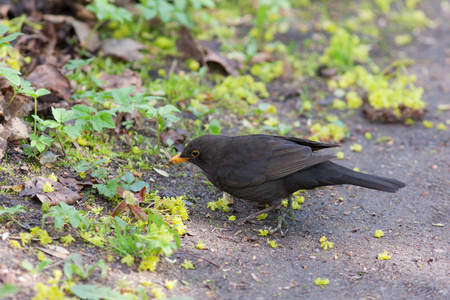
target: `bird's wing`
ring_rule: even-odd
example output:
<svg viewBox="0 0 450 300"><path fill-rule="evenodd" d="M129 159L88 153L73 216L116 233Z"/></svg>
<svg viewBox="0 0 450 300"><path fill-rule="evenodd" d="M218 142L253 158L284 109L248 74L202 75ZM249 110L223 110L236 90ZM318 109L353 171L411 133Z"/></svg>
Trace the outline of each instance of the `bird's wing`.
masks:
<svg viewBox="0 0 450 300"><path fill-rule="evenodd" d="M334 155L324 154L317 154L308 146L303 146L288 140L282 140L270 142L270 146L272 153L270 157L268 167L265 173L266 181L276 180L297 172L303 170L320 163L331 159L335 157Z"/></svg>
<svg viewBox="0 0 450 300"><path fill-rule="evenodd" d="M228 150L221 159L221 166L217 172L223 183L230 187L239 188L258 185L268 181L276 180L330 159L334 157L333 155L320 155L312 151L310 147L301 145L295 142L287 139L270 136L260 135L255 135L250 138L247 136L244 143L238 139L229 146Z"/></svg>

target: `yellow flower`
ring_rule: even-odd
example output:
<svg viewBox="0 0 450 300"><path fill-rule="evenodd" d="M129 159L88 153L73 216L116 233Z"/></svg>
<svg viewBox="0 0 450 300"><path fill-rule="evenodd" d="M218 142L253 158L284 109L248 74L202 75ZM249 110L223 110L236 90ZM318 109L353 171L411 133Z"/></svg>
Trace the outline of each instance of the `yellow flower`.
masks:
<svg viewBox="0 0 450 300"><path fill-rule="evenodd" d="M157 264L159 261L159 257L157 256L149 256L142 261L139 267L140 270L148 270L152 272L154 272L156 269Z"/></svg>
<svg viewBox="0 0 450 300"><path fill-rule="evenodd" d="M193 265L192 261L186 259L183 261L185 262L180 265L186 269L195 269L194 264Z"/></svg>
<svg viewBox="0 0 450 300"><path fill-rule="evenodd" d="M384 232L381 230L376 230L374 235L376 238L380 238L384 236Z"/></svg>
<svg viewBox="0 0 450 300"><path fill-rule="evenodd" d="M23 248L18 241L12 240L9 241L10 246L16 249L23 249Z"/></svg>
<svg viewBox="0 0 450 300"><path fill-rule="evenodd" d="M328 285L329 283L329 279L321 279L320 277L318 278L314 281L316 285L321 286L323 289L324 287L324 285Z"/></svg>
<svg viewBox="0 0 450 300"><path fill-rule="evenodd" d="M67 245L69 245L74 241L76 240L70 235L72 234L69 234L60 238L63 243Z"/></svg>
<svg viewBox="0 0 450 300"><path fill-rule="evenodd" d="M45 245L45 244L49 244L52 243L52 238L49 236L47 231L45 230L41 230L39 234L40 242Z"/></svg>
<svg viewBox="0 0 450 300"><path fill-rule="evenodd" d="M432 121L424 120L423 121L423 126L428 129L434 128L432 127L434 126Z"/></svg>
<svg viewBox="0 0 450 300"><path fill-rule="evenodd" d="M197 249L202 250L206 247L205 246L202 242L198 242L196 246Z"/></svg>
<svg viewBox="0 0 450 300"><path fill-rule="evenodd" d="M165 283L166 288L170 290L170 289L174 288L177 284L177 280L166 280Z"/></svg>
<svg viewBox="0 0 450 300"><path fill-rule="evenodd" d="M350 150L356 152L361 152L363 148L362 145L358 144L354 143L356 144L354 144L350 146Z"/></svg>
<svg viewBox="0 0 450 300"><path fill-rule="evenodd" d="M324 249L324 250L331 249L334 247L334 243L333 242L329 242L325 236L324 236L319 240L321 244L320 247Z"/></svg>
<svg viewBox="0 0 450 300"><path fill-rule="evenodd" d="M378 260L389 260L392 256L393 255L389 255L387 251L382 252L384 253L379 253L378 256Z"/></svg>
<svg viewBox="0 0 450 300"><path fill-rule="evenodd" d="M267 230L259 230L259 231L258 235L261 236L268 236L266 235L270 232Z"/></svg>
<svg viewBox="0 0 450 300"><path fill-rule="evenodd" d="M166 296L161 288L153 288L152 291L154 298L158 299L162 299L167 297Z"/></svg>
<svg viewBox="0 0 450 300"><path fill-rule="evenodd" d="M134 258L130 255L128 255L126 256L121 259L121 263L128 265L130 267L134 262Z"/></svg>
<svg viewBox="0 0 450 300"><path fill-rule="evenodd" d="M46 259L47 258L46 256L42 251L38 251L37 253L37 257L39 261L42 261Z"/></svg>
<svg viewBox="0 0 450 300"><path fill-rule="evenodd" d="M268 214L264 213L259 215L255 218L258 220L263 220L267 218Z"/></svg>
<svg viewBox="0 0 450 300"><path fill-rule="evenodd" d="M45 193L50 193L54 191L54 189L51 183L50 182L46 182L43 187L42 191Z"/></svg>
<svg viewBox="0 0 450 300"><path fill-rule="evenodd" d="M277 248L278 246L278 244L274 241L270 241L268 238L267 241L270 245L272 248Z"/></svg>

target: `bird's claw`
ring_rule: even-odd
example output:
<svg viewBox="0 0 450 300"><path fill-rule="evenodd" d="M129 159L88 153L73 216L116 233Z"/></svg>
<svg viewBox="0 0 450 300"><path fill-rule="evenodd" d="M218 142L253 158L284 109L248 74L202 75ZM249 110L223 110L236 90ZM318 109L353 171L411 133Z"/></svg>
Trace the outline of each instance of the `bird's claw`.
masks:
<svg viewBox="0 0 450 300"><path fill-rule="evenodd" d="M294 218L292 204L292 199L290 196L288 199L288 206L283 213L279 216L278 220L278 224L277 227L269 231L271 235L272 234L275 233L279 231L282 237L283 235L284 237L284 233L281 229L284 222L287 226L287 222L285 220L286 216L289 215L290 215L293 220Z"/></svg>

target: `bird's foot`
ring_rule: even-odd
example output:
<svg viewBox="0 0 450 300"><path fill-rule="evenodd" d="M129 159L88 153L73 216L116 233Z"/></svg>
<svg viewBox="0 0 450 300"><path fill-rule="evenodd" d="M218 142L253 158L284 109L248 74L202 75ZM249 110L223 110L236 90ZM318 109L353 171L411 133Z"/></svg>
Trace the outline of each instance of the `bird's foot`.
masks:
<svg viewBox="0 0 450 300"><path fill-rule="evenodd" d="M242 225L246 222L255 218L263 213L266 213L275 209L281 204L281 200L280 202L276 202L270 206L262 210L252 214L248 216L244 219L242 220L241 225Z"/></svg>
<svg viewBox="0 0 450 300"><path fill-rule="evenodd" d="M282 230L281 229L284 222L287 226L287 222L285 220L286 216L290 215L289 216L293 219L294 219L292 204L292 199L290 196L288 199L288 206L284 211L278 218L278 223L277 227L269 231L271 235L272 234L275 233L279 231L282 237L284 234Z"/></svg>

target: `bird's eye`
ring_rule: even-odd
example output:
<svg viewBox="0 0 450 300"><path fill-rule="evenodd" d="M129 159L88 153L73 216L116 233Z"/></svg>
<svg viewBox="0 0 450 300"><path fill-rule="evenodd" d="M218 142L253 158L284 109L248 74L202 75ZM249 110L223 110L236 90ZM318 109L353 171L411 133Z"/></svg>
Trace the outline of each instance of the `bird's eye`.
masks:
<svg viewBox="0 0 450 300"><path fill-rule="evenodd" d="M191 155L194 157L198 157L200 153L198 150L195 150L191 152Z"/></svg>

